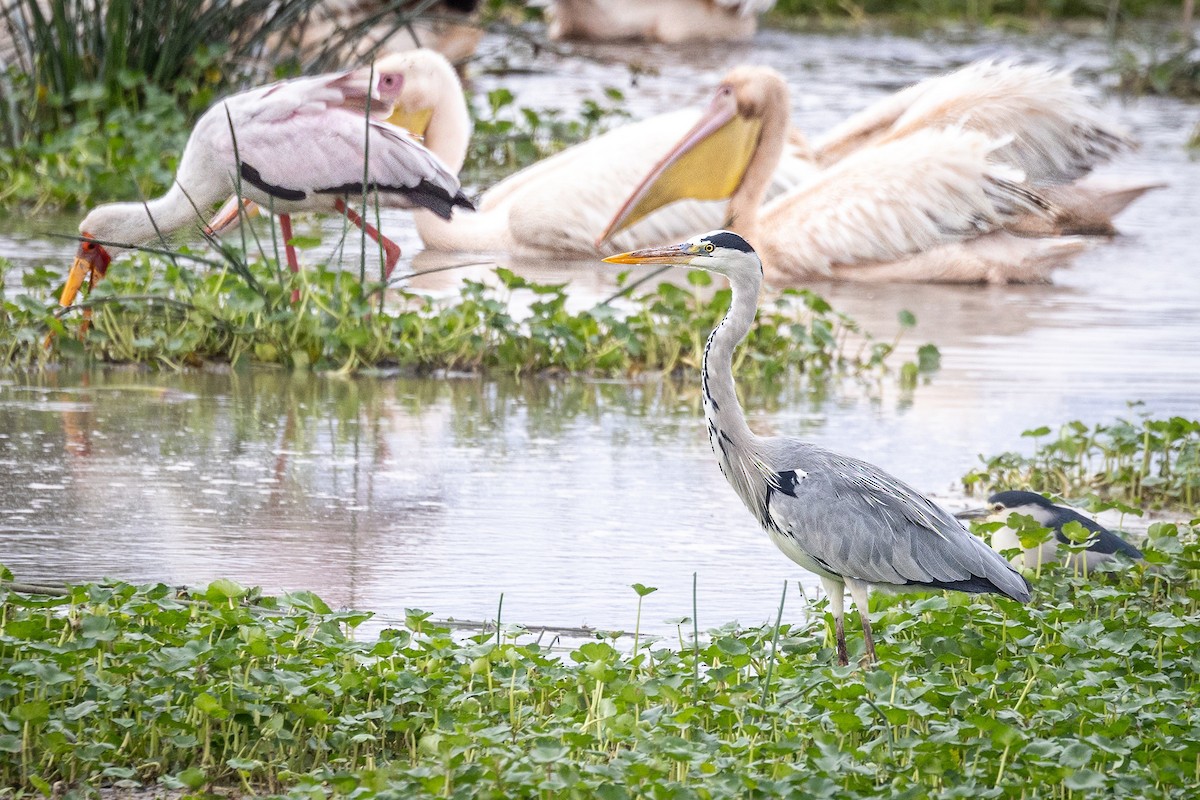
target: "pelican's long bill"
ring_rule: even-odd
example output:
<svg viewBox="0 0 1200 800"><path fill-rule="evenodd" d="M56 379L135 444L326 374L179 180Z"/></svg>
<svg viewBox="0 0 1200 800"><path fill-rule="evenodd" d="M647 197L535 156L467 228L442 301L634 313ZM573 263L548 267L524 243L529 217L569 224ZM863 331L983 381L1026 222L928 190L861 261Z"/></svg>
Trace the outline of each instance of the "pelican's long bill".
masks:
<svg viewBox="0 0 1200 800"><path fill-rule="evenodd" d="M620 209L596 243L599 248L614 235L644 218L661 207L682 199L709 200L724 200L729 198L739 187L758 142L762 122L760 117L747 118L738 113L737 100L732 87L723 84L697 124L664 157L641 183Z"/></svg>
<svg viewBox="0 0 1200 800"><path fill-rule="evenodd" d="M621 264L659 264L686 265L690 264L696 254L700 252L699 245L688 243L644 249L614 255L601 259L605 262Z"/></svg>

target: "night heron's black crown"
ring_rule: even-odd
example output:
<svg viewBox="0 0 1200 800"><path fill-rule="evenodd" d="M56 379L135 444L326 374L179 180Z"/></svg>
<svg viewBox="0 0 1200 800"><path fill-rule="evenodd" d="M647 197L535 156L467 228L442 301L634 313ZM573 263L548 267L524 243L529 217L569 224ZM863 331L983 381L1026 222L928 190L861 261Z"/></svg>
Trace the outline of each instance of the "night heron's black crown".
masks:
<svg viewBox="0 0 1200 800"><path fill-rule="evenodd" d="M1055 506L1052 502L1040 494L1034 492L1018 490L1012 490L994 493L987 499L990 504L1003 506L1005 508L1013 508L1026 505L1034 505L1049 508Z"/></svg>

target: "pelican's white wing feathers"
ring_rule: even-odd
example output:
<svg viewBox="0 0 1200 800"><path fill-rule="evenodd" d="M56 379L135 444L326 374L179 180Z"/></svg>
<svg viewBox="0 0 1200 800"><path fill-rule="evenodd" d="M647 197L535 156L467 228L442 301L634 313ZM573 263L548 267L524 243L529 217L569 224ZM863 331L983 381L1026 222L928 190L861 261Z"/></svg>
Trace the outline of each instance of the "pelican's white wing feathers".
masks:
<svg viewBox="0 0 1200 800"><path fill-rule="evenodd" d="M818 140L814 148L821 163L829 163L869 143L892 141L929 127L956 127L1010 140L994 157L1022 169L1030 182L1062 183L1084 176L1096 166L1135 146L1126 129L1114 123L1073 84L1070 73L1044 65L1023 65L1002 61L984 60L969 65L950 74L929 79L882 100L844 121Z"/></svg>
<svg viewBox="0 0 1200 800"><path fill-rule="evenodd" d="M757 226L771 234L762 236L765 259L773 268L795 276L832 274L836 266L886 262L993 231L1020 213L1046 213L1048 204L1023 185L1020 170L993 161L992 154L1005 143L978 133L953 129L920 131L903 139L856 153L825 170L812 181L764 205Z"/></svg>

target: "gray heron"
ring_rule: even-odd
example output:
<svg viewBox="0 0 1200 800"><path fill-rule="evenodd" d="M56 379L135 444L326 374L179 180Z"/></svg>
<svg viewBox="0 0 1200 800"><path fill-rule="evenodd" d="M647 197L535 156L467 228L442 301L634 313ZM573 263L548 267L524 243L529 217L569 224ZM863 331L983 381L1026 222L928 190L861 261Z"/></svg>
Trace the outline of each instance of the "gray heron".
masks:
<svg viewBox="0 0 1200 800"><path fill-rule="evenodd" d="M794 562L821 577L835 622L838 664L849 664L844 627L844 593L847 588L861 616L867 662L876 660L867 604L868 588L873 585L895 589L948 589L972 593L994 593L1026 603L1031 598L1028 581L949 513L901 481L869 463L831 451L798 438L757 436L748 426L736 393L732 367L733 352L752 326L763 276L761 259L743 237L723 229L698 236L677 245L633 251L603 259L618 264L671 264L706 270L726 277L733 293L729 311L707 339L702 366L702 395L710 442L724 476L779 549Z"/></svg>
<svg viewBox="0 0 1200 800"><path fill-rule="evenodd" d="M1033 569L1058 561L1058 542L1069 543L1070 539L1063 531L1063 526L1070 522L1077 522L1091 534L1085 551L1068 553L1066 560L1067 566L1089 570L1119 554L1136 561L1143 557L1141 551L1098 523L1070 508L1057 505L1042 495L1031 491L1012 490L994 493L988 499L986 508L964 511L957 515L960 519L981 518L1006 521L1014 513L1030 517L1039 525L1052 531L1053 538L1029 548L1023 547L1015 530L1008 525L995 531L992 537L992 545L997 551L1022 550L1011 559L1014 565Z"/></svg>

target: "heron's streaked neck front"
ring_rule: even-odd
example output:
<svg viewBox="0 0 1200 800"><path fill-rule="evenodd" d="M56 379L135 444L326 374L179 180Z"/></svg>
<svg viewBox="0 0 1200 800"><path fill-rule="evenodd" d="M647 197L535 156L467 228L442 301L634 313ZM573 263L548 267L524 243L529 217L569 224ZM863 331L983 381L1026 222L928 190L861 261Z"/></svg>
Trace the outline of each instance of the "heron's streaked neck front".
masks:
<svg viewBox="0 0 1200 800"><path fill-rule="evenodd" d="M718 435L723 434L742 444L748 442L753 438L737 396L732 369L734 351L748 333L756 315L758 298L762 280L761 271L729 275L732 292L731 306L725 316L710 335L705 349L702 368L702 386L705 415L710 427L710 434Z"/></svg>

